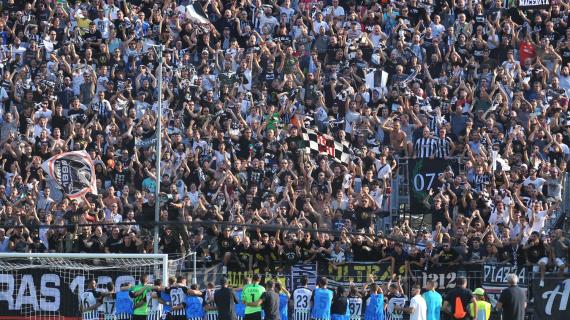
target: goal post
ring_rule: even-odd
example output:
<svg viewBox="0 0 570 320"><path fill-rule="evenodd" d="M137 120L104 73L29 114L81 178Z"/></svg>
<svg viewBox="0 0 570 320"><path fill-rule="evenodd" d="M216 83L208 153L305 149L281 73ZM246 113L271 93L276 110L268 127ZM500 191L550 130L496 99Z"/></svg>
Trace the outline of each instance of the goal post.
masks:
<svg viewBox="0 0 570 320"><path fill-rule="evenodd" d="M149 275L152 280L161 279L164 286L168 284L169 271L177 272L168 267L174 262L169 260L167 254L100 254L78 253L0 253L0 311L0 319L32 319L37 320L60 319L76 319L80 316L79 311L79 295L84 292L87 280L95 279L97 283L97 291L105 292L109 283L113 284L116 289L128 283L134 285L142 275ZM101 306L101 313L108 312L108 307Z"/></svg>

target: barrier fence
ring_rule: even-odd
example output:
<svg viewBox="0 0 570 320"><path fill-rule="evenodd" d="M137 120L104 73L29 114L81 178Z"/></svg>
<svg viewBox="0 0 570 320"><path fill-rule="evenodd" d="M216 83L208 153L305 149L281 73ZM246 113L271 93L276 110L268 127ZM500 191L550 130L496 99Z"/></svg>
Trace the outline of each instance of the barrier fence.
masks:
<svg viewBox="0 0 570 320"><path fill-rule="evenodd" d="M475 265L434 266L426 270L415 270L408 277L404 277L404 268L399 268L395 271L405 292L409 294L411 285L418 282L423 288L429 280L435 281L442 296L455 287L458 277L465 276L468 280L468 287L472 290L479 287L484 288L490 301L494 306L500 294L506 287L506 274L515 273L520 277L520 286L526 290L530 302L528 311L531 318L560 320L568 318L568 299L570 295L570 278L556 276L552 273L547 274L544 288L538 285L538 280L528 267L518 267L508 264L479 264ZM10 310L8 315L16 318L30 314L30 301L37 302L34 308L40 312L47 310L63 317L76 317L78 313L78 283L74 277L59 277L57 281L47 281L43 270L29 270L5 270L0 278L0 310ZM352 262L334 268L327 264L311 264L295 265L278 274L260 273L264 281L270 278L279 281L291 292L299 287L303 276L307 277L310 288L314 288L318 278L324 276L328 278L330 287L355 285L360 288L369 281L369 276L373 274L375 282L385 285L393 278L390 263L376 263ZM180 271L191 279L195 278L202 289L210 282L218 284L222 276L227 277L231 286L242 288L247 277L262 270L245 271L231 270L225 271L221 265L217 264L212 266L199 266L196 270L196 274ZM129 270L116 270L112 272L96 269L89 272L88 278L97 279L99 289L111 282L119 285L127 279L134 280L138 276ZM67 302L57 306L49 301ZM58 297L54 301L50 296ZM67 278L74 280L68 283Z"/></svg>
<svg viewBox="0 0 570 320"><path fill-rule="evenodd" d="M481 288L485 290L488 300L494 307L502 291L507 288L506 275L513 272L519 276L519 286L526 291L528 304L527 317L541 319L567 319L569 314L568 303L570 295L570 280L568 276L560 276L556 273L547 273L545 277L545 287L540 287L538 278L529 267L506 264L478 264L474 265L449 265L435 266L427 270L415 270L407 278L403 278L405 269L401 268L395 273L400 276L402 288L408 293L412 285L418 283L424 288L429 279L437 283L437 289L444 297L449 290L455 288L457 277L466 277L469 289ZM261 273L263 280L270 278L278 281L285 285L291 293L298 287L302 276L306 276L309 281L309 287L313 289L319 276L325 276L329 281L329 287L333 288L340 285L347 286L351 284L361 287L368 282L370 274L374 275L375 281L386 285L392 277L391 267L389 263L377 263L351 262L333 269L327 265L322 267L317 263L313 264L295 265L285 272L277 275ZM203 286L210 282L215 283L221 277L226 276L230 285L237 287L243 286L245 278L261 270L245 271L228 271L224 274L220 265L204 269L203 273L198 273L197 277Z"/></svg>

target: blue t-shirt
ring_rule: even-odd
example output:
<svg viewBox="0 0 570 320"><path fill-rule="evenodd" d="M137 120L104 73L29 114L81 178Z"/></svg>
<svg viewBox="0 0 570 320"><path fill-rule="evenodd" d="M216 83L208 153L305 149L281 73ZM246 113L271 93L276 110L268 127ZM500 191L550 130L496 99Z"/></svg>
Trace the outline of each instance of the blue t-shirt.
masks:
<svg viewBox="0 0 570 320"><path fill-rule="evenodd" d="M171 299L170 294L167 293L163 291L161 291L160 294L160 298L165 302L171 302ZM163 307L163 308L164 313L171 312L169 311L173 308L169 305L164 304Z"/></svg>
<svg viewBox="0 0 570 320"><path fill-rule="evenodd" d="M243 289L239 289L235 291L235 294L239 302L239 303L235 305L236 315L241 318L244 318L245 316L245 306L242 301L242 293Z"/></svg>
<svg viewBox="0 0 570 320"><path fill-rule="evenodd" d="M286 294L280 292L279 297L280 298L279 302L280 320L288 320L288 300L289 300Z"/></svg>
<svg viewBox="0 0 570 320"><path fill-rule="evenodd" d="M312 311L311 316L316 319L330 319L330 310L332 302L333 294L332 290L321 288L316 288L313 294L314 299Z"/></svg>
<svg viewBox="0 0 570 320"><path fill-rule="evenodd" d="M440 320L440 316L441 308L443 300L441 294L435 291L428 291L423 294L424 301L426 301L427 309L427 320Z"/></svg>
<svg viewBox="0 0 570 320"><path fill-rule="evenodd" d="M187 296L186 299L186 315L188 319L199 318L205 317L204 316L203 301L201 297L193 296Z"/></svg>
<svg viewBox="0 0 570 320"><path fill-rule="evenodd" d="M130 296L129 291L120 291L116 293L116 299L115 314L133 314L133 302L131 297Z"/></svg>
<svg viewBox="0 0 570 320"><path fill-rule="evenodd" d="M365 311L365 320L384 320L384 298L383 294L371 294L369 298L368 304Z"/></svg>

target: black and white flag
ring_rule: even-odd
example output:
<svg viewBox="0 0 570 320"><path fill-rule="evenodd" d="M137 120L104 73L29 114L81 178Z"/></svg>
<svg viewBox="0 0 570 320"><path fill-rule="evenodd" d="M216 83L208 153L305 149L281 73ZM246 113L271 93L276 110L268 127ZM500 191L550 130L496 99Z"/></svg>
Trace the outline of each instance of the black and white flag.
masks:
<svg viewBox="0 0 570 320"><path fill-rule="evenodd" d="M327 155L337 162L348 164L350 161L350 150L348 141L340 142L328 135L320 133L312 129L305 129L303 133L302 132L303 139L307 145L305 149L307 153L316 156L323 154Z"/></svg>
<svg viewBox="0 0 570 320"><path fill-rule="evenodd" d="M156 145L157 140L156 133L153 134L153 135L147 138L142 138L136 137L135 140L135 147L140 148L145 148Z"/></svg>
<svg viewBox="0 0 570 320"><path fill-rule="evenodd" d="M42 169L47 173L50 178L54 180L59 187L69 198L73 199L80 198L88 193L97 194L96 181L96 176L93 161L87 152L83 150L63 153L55 156L45 161L42 165Z"/></svg>
<svg viewBox="0 0 570 320"><path fill-rule="evenodd" d="M193 22L201 24L209 24L209 20L201 5L199 1L193 1L192 5L187 5L185 14L186 14L186 17L193 21Z"/></svg>

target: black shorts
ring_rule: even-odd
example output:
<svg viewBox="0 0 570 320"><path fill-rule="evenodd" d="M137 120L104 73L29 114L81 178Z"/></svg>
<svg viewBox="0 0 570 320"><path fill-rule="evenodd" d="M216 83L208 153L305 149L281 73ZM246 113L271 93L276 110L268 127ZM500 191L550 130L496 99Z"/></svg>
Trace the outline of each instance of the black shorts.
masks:
<svg viewBox="0 0 570 320"><path fill-rule="evenodd" d="M262 320L261 313L262 312L254 312L256 313L247 314L245 315L244 320Z"/></svg>
<svg viewBox="0 0 570 320"><path fill-rule="evenodd" d="M182 315L171 315L166 319L173 320L187 320L187 317Z"/></svg>
<svg viewBox="0 0 570 320"><path fill-rule="evenodd" d="M147 320L147 315L133 315L132 318L132 320Z"/></svg>

